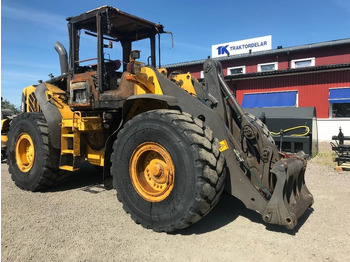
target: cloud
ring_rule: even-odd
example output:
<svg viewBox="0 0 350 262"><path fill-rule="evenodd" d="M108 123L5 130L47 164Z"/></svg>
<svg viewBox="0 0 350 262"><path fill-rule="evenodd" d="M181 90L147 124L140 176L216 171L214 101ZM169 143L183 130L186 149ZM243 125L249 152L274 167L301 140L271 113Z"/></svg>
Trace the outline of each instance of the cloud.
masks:
<svg viewBox="0 0 350 262"><path fill-rule="evenodd" d="M9 19L19 20L25 23L25 21L41 25L45 27L58 29L66 31L67 29L66 24L65 17L52 13L35 10L36 9L31 9L23 6L11 7L13 6L3 5L1 15L6 18Z"/></svg>

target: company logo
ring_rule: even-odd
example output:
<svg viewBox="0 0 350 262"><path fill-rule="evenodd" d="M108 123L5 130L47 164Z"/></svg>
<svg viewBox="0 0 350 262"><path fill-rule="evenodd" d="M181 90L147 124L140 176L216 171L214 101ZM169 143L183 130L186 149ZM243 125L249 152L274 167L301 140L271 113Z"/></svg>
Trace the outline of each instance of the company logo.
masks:
<svg viewBox="0 0 350 262"><path fill-rule="evenodd" d="M222 55L226 53L228 55L229 55L229 51L226 49L230 46L228 45L224 45L226 46L221 46L217 47L218 53L218 55Z"/></svg>
<svg viewBox="0 0 350 262"><path fill-rule="evenodd" d="M262 41L260 42L255 42L246 44L230 46L230 49L231 51L235 50L250 49L261 47L267 46L268 44L268 42L266 41Z"/></svg>
<svg viewBox="0 0 350 262"><path fill-rule="evenodd" d="M267 35L269 36L265 36L247 39L231 42L217 44L212 46L211 51L212 49L212 57L214 58L218 57L231 56L240 54L256 52L260 51L271 50L272 46L272 35Z"/></svg>

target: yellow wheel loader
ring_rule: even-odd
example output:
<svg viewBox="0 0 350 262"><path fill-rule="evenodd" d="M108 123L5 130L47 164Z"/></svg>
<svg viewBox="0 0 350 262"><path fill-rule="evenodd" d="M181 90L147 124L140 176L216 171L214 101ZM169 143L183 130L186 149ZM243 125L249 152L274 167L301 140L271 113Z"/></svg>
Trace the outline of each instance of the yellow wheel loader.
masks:
<svg viewBox="0 0 350 262"><path fill-rule="evenodd" d="M14 113L12 110L8 109L1 109L1 160L7 159L6 158L6 144L8 139L7 134L9 130L9 124L13 118L14 117Z"/></svg>
<svg viewBox="0 0 350 262"><path fill-rule="evenodd" d="M104 184L107 189L116 188L118 199L134 221L155 231L171 232L188 226L198 221L214 207L224 190L241 200L247 208L257 211L266 223L279 224L291 229L295 227L298 219L313 203L313 198L306 186L304 178L306 163L303 153L282 159L266 126L258 119L243 111L224 80L221 65L217 60L208 59L204 64L204 82L200 82L189 74L168 74L156 61L156 41L164 31L163 25L153 23L108 6L104 6L76 16L67 18L69 38L69 59L64 46L57 42L55 48L60 57L61 75L24 89L22 99L22 113L11 122L8 134L7 149L9 170L16 185L25 190L33 191L44 190L66 180L68 171L78 170L81 163L87 160L93 165L103 167ZM144 47L146 41L150 48L146 52L146 62L140 62L141 52L134 47Z"/></svg>

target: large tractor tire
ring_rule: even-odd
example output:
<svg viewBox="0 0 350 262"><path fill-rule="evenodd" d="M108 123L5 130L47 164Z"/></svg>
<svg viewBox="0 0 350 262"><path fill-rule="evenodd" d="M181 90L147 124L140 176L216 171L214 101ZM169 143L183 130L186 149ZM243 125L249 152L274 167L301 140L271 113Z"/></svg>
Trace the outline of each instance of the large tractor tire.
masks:
<svg viewBox="0 0 350 262"><path fill-rule="evenodd" d="M113 147L111 174L113 175L113 184L117 191L117 198L123 205L124 210L129 213L134 221L146 228L151 228L155 231L159 232L163 231L168 232L184 228L198 221L210 211L218 201L224 187L225 176L223 171L224 163L224 158L219 151L219 141L213 137L212 131L198 119L194 119L191 115L173 110L155 110L140 114L128 121L118 135Z"/></svg>
<svg viewBox="0 0 350 262"><path fill-rule="evenodd" d="M7 151L9 170L13 180L17 186L25 190L34 191L44 190L63 182L67 179L68 174L58 169L60 152L51 146L49 132L45 117L40 113L23 113L12 121L8 135Z"/></svg>

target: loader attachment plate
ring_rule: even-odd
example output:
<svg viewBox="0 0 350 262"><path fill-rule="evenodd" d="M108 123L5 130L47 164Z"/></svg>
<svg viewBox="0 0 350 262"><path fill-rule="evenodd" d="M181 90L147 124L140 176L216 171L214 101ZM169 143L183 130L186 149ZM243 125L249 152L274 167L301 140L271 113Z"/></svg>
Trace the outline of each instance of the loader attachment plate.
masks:
<svg viewBox="0 0 350 262"><path fill-rule="evenodd" d="M272 169L271 172L277 178L275 187L271 197L262 215L264 221L268 223L283 225L292 230L297 224L297 219L304 214L304 213L313 203L313 197L306 186L304 177L306 166L306 161L301 153L290 158L279 160Z"/></svg>

